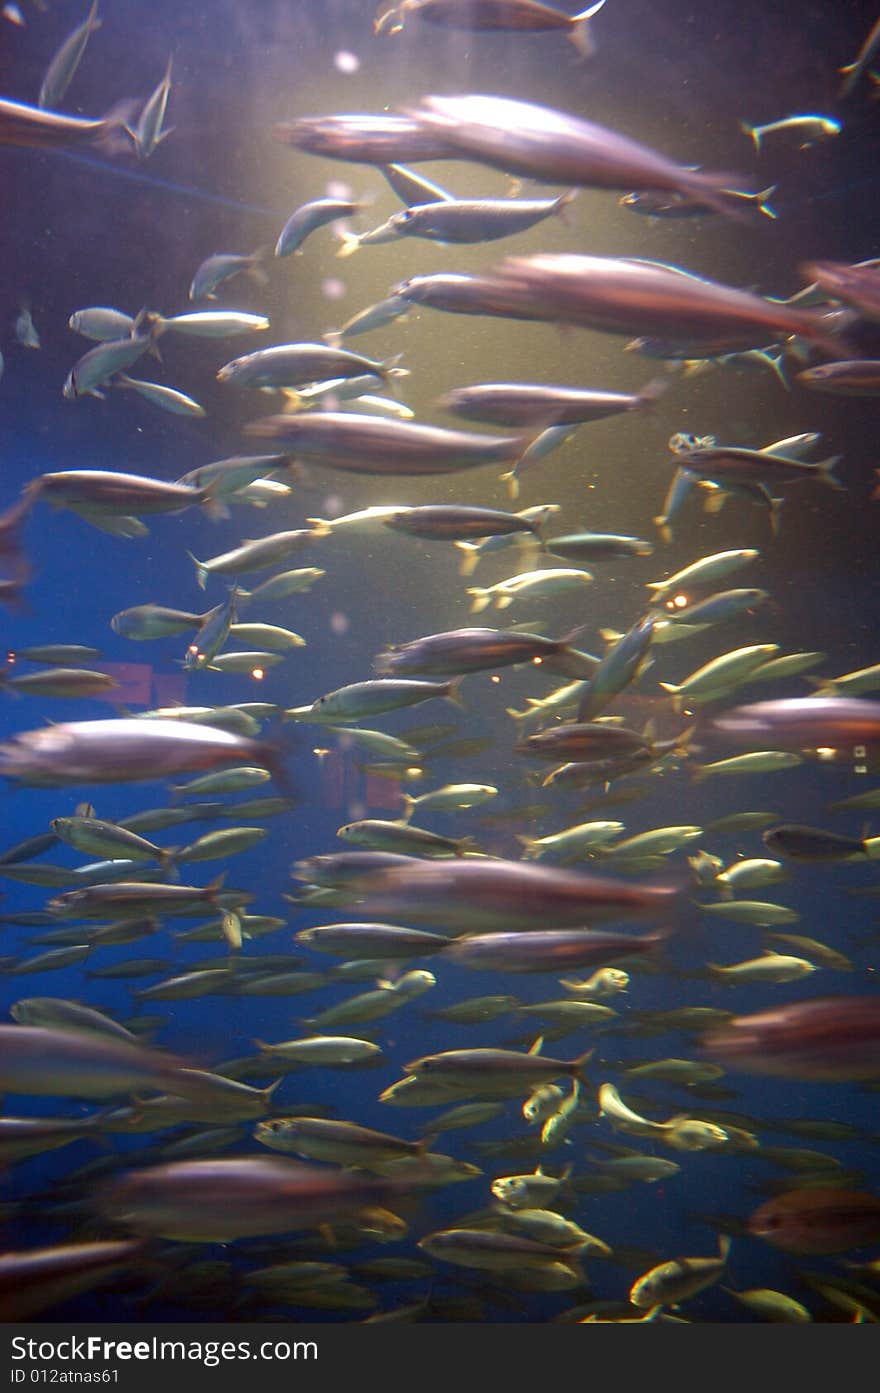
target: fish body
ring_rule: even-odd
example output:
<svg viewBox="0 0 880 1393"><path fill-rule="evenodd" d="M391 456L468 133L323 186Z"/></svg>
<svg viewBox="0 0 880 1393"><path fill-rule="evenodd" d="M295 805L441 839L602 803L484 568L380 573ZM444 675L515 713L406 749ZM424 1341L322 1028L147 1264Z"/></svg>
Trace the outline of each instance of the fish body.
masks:
<svg viewBox="0 0 880 1393"><path fill-rule="evenodd" d="M328 197L310 201L296 209L287 220L276 242L275 256L281 258L299 252L307 237L317 229L329 223L352 216L362 208L363 204L352 200Z"/></svg>
<svg viewBox="0 0 880 1393"><path fill-rule="evenodd" d="M388 381L389 367L372 361L359 354L323 343L304 343L279 345L259 350L226 363L216 372L217 380L241 387L294 388L318 381L365 375Z"/></svg>
<svg viewBox="0 0 880 1393"><path fill-rule="evenodd" d="M393 530L428 540L469 540L526 533L539 537L539 525L520 514L485 507L441 504L427 504L396 511L383 519L385 525Z"/></svg>
<svg viewBox="0 0 880 1393"><path fill-rule="evenodd" d="M766 739L778 750L798 751L819 749L833 751L832 758L875 757L880 753L880 702L862 698L842 696L785 698L736 707L714 718L710 724L716 733L732 743L749 748ZM860 748L865 753L860 757L856 753Z"/></svg>
<svg viewBox="0 0 880 1393"><path fill-rule="evenodd" d="M453 147L440 135L425 129L421 122L405 115L390 113L369 114L341 113L314 117L304 116L290 122L277 123L272 130L273 137L282 144L326 157L381 166L457 157Z"/></svg>
<svg viewBox="0 0 880 1393"><path fill-rule="evenodd" d="M84 21L73 30L64 41L52 59L41 84L37 105L42 109L54 109L63 97L83 56L90 35L101 26L102 21L97 16L98 2L94 0L89 13Z"/></svg>
<svg viewBox="0 0 880 1393"><path fill-rule="evenodd" d="M702 1041L704 1053L731 1070L809 1080L872 1080L880 1076L880 1002L867 996L813 998L745 1016L737 1016L708 1033Z"/></svg>
<svg viewBox="0 0 880 1393"><path fill-rule="evenodd" d="M125 128L133 143L139 160L146 159L172 131L173 127L162 129L171 87L172 56L169 56L165 74L144 105L134 125Z"/></svg>
<svg viewBox="0 0 880 1393"><path fill-rule="evenodd" d="M617 414L643 409L654 404L665 388L665 380L654 380L637 394L527 383L481 384L452 390L442 398L439 404L459 416L472 420L519 429L581 423L604 419Z"/></svg>
<svg viewBox="0 0 880 1393"><path fill-rule="evenodd" d="M237 274L245 272L261 283L265 283L266 278L262 263L267 253L265 249L261 248L250 254L216 253L204 260L197 269L190 284L188 297L191 301L216 298L215 293L218 287Z"/></svg>
<svg viewBox="0 0 880 1393"><path fill-rule="evenodd" d="M752 139L756 153L760 152L762 139L767 135L785 132L793 132L803 150L816 142L839 134L843 128L840 120L822 115L807 114L791 116L760 125L753 125L744 121L740 121L740 129Z"/></svg>
<svg viewBox="0 0 880 1393"><path fill-rule="evenodd" d="M373 667L382 675L425 673L429 675L463 674L504 666L510 666L533 661L537 658L559 662L564 669L581 667L581 658L564 637L556 640L515 630L498 630L487 628L467 628L427 636L399 645L392 646L377 656ZM596 660L589 658L586 664L591 672Z"/></svg>
<svg viewBox="0 0 880 1393"><path fill-rule="evenodd" d="M554 199L486 199L433 201L423 205L412 205L393 215L386 226L392 236L426 238L443 244L478 243L499 239L527 229L552 216L562 216L575 194L569 193ZM368 234L358 241L369 240Z"/></svg>
<svg viewBox="0 0 880 1393"><path fill-rule="evenodd" d="M880 1199L870 1193L838 1188L796 1189L772 1198L753 1212L748 1221L748 1232L787 1252L808 1255L830 1255L876 1243L880 1232Z"/></svg>
<svg viewBox="0 0 880 1393"><path fill-rule="evenodd" d="M166 778L183 772L203 770L244 762L268 768L275 754L254 740L193 722L170 720L145 721L140 718L115 719L67 723L21 732L0 745L0 773L26 784L49 787L86 782L106 783Z"/></svg>
<svg viewBox="0 0 880 1393"><path fill-rule="evenodd" d="M847 396L880 396L880 360L847 360L820 364L804 369L795 375L795 380L810 389Z"/></svg>
<svg viewBox="0 0 880 1393"><path fill-rule="evenodd" d="M133 332L127 338L99 342L75 363L64 383L62 394L66 400L73 400L86 395L95 395L98 389L116 375L131 366L148 351L151 345L150 336Z"/></svg>
<svg viewBox="0 0 880 1393"><path fill-rule="evenodd" d="M461 967L482 971L525 972L554 972L606 964L638 954L648 953L663 941L660 934L628 935L611 931L584 929L551 929L467 934L458 938L445 949L444 957Z"/></svg>
<svg viewBox="0 0 880 1393"><path fill-rule="evenodd" d="M610 917L649 916L674 911L678 893L673 886L632 885L629 881L500 859L460 858L445 860L442 866L412 858L405 862L357 875L350 884L361 899L361 907L390 918L459 933L481 933L533 931L536 921L546 929L579 928Z"/></svg>
<svg viewBox="0 0 880 1393"><path fill-rule="evenodd" d="M280 1158L250 1156L177 1162L131 1171L108 1185L94 1199L94 1208L106 1219L121 1224L132 1233L193 1242L228 1242L238 1238L317 1228L397 1195L403 1188L400 1182L359 1175L351 1170L316 1168Z"/></svg>
<svg viewBox="0 0 880 1393"><path fill-rule="evenodd" d="M721 1235L718 1258L678 1258L663 1263L647 1272L634 1283L629 1294L631 1303L641 1309L653 1308L657 1305L674 1305L693 1296L719 1280L725 1268L731 1244L730 1237Z"/></svg>
<svg viewBox="0 0 880 1393"><path fill-rule="evenodd" d="M471 158L505 172L551 184L619 190L662 189L702 195L711 206L729 207L718 195L731 178L687 169L646 146L619 133L565 112L510 98L472 94L461 96L427 96L404 112L428 132L448 141L459 157Z"/></svg>
<svg viewBox="0 0 880 1393"><path fill-rule="evenodd" d="M246 428L248 435L277 440L300 459L344 471L385 476L446 474L486 464L514 464L530 443L528 437L493 437L350 412L309 412L298 415L276 415L255 420Z"/></svg>
<svg viewBox="0 0 880 1393"><path fill-rule="evenodd" d="M43 148L61 148L86 144L106 149L113 154L120 150L119 136L130 116L133 104L127 100L115 106L100 118L76 117L5 99L0 99L0 145L8 145Z"/></svg>
<svg viewBox="0 0 880 1393"><path fill-rule="evenodd" d="M834 327L821 313L799 309L656 262L624 258L607 258L571 253L551 253L509 258L482 278L481 299L505 316L576 325L604 332L686 340L693 344L703 341L717 346L715 352L755 346L756 338L765 342L769 334L797 335L820 347L832 358L846 357L843 338L835 338Z"/></svg>

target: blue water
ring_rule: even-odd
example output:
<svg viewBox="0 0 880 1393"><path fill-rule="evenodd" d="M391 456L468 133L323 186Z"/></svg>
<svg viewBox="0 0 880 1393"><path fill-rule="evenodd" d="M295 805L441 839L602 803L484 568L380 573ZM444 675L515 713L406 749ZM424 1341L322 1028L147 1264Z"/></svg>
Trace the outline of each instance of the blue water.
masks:
<svg viewBox="0 0 880 1393"><path fill-rule="evenodd" d="M584 65L562 36L473 35L409 20L397 38L374 38L370 5L118 0L101 18L63 107L93 116L127 96L147 97L174 54L168 137L148 160L0 147L3 202L0 318L3 508L32 480L52 470L98 468L175 479L199 464L249 450L241 427L272 404L216 382L217 367L263 342L316 340L412 274L492 267L506 254L565 250L653 258L775 297L794 293L805 260L862 261L878 253L877 114L867 79L842 103L836 67L853 59L875 16L871 5L780 4L611 0L594 24L598 54ZM226 597L221 577L199 590L187 551L206 559L252 538L380 503L452 502L512 506L492 466L446 479L373 479L311 467L298 473L284 502L260 509L237 505L218 523L196 510L148 518L148 538L119 540L39 501L23 529L31 572L21 606L1 615L3 651L51 641L93 645L133 693L129 703L0 694L0 735L180 701L194 706L260 700L290 708L369 675L384 646L457 626L532 622L554 638L583 623L582 647L601 654L600 627L627 629L645 609L645 585L712 551L755 545L759 562L725 584L762 586L771 598L757 613L656 652L652 669L610 709L634 725L679 729L656 681L676 681L716 654L757 641L825 652L822 677L877 663L876 400L785 390L771 373L718 368L674 383L654 411L591 424L525 476L517 507L559 502L554 532L614 530L654 540L653 557L597 564L588 597L521 605L471 621L465 586L490 584L524 567L501 552L464 581L455 549L383 531L340 531L289 563L327 570L313 590L243 616L295 629L307 642L263 678L182 671L186 638L133 643L109 629L114 612L146 602L202 611ZM309 156L272 140L271 126L303 115L391 109L438 90L505 94L579 113L692 164L741 173L756 190L776 182L778 221L747 227L718 218L662 222L631 215L612 194L583 189L568 212L500 245L445 247L409 238L337 259L331 230L317 231L297 257L268 263L268 285L239 275L211 306L268 314L269 335L225 340L162 338L162 364L145 357L133 372L187 392L207 408L203 421L168 415L129 391L66 402L60 386L88 343L67 329L69 314L90 304L183 313L193 272L207 255L271 247L292 209L343 184L370 203L355 228L377 226L399 206L377 169ZM554 800L528 780L505 709L552 690L544 673L512 668L464 678L464 713L437 702L366 722L397 735L440 721L487 746L476 754L429 758L415 792L460 781L496 783L500 795L485 810L425 819L431 830L474 838L484 852L517 858L516 833L542 835L588 818L621 818L629 835L661 825L700 824L749 807L855 836L880 833L877 814L828 813L827 803L862 790L871 779L833 765L695 784L688 767L656 780L642 799L603 810L570 793ZM564 1212L623 1256L585 1261L590 1289L500 1298L477 1271L438 1264L433 1296L480 1292L485 1322L550 1321L586 1300L624 1301L635 1277L669 1256L709 1256L731 1216L740 1226L788 1171L755 1153L674 1153L585 1121L547 1155L547 1169L589 1176L593 1141L625 1143L681 1163L672 1180L570 1198ZM686 975L710 959L733 963L762 951L763 931L734 924L688 931L655 973L634 969L619 1013L703 1004L746 1013L826 994L871 994L877 961L875 900L847 893L877 883L870 865L793 865L791 879L764 892L802 914L793 929L847 953L855 968L784 985L732 986ZM478 381L558 381L634 392L658 371L611 335L424 311L349 344L380 360L399 353L410 372L400 392L419 420L453 425L435 403L450 388ZM289 904L294 861L340 849L335 829L360 817L395 817L401 807L395 783L366 775L349 752L320 763L313 749L338 743L322 726L298 726L285 758L298 800L254 851L192 867L194 884L227 870L227 883L253 893L251 912L285 917L288 927L244 946L245 957L299 950L292 933L339 917ZM317 1103L343 1119L417 1138L435 1110L391 1108L376 1101L412 1058L436 1050L503 1044L525 1032L509 1018L478 1026L445 1026L424 1011L492 991L535 1002L563 994L554 974L481 974L425 958L437 987L369 1030L385 1051L377 1069L288 1073L274 1106ZM38 1318L79 1320L360 1319L367 1313L242 1302L248 1269L293 1258L314 1233L220 1246L165 1243L112 1284L42 1311ZM101 980L80 967L0 980L0 1016L21 996L67 996L124 1019L145 1010L166 1017L154 1042L205 1068L300 1032L302 1019L372 984L332 985L300 998L217 997L139 1005L136 982ZM659 1083L635 1088L650 1118L726 1110L751 1120L763 1146L813 1147L855 1173L854 1189L877 1190L876 1093L864 1086L729 1075L717 1100ZM735 497L715 516L687 502L667 546L653 528L673 470L666 440L680 430L754 448L807 429L823 434L817 458L839 453L840 493L810 483L788 489L776 538L763 511ZM88 1208L103 1178L63 1183L96 1158L147 1166L171 1133L81 1141L2 1175L0 1247L13 1252L109 1234ZM406 1239L321 1255L351 1265L378 1256L417 1255L416 1240L486 1206L493 1177L532 1170L535 1160L485 1156L479 1143L531 1136L516 1101L480 1130L444 1133L435 1148L483 1167L483 1176L406 1202ZM162 784L2 789L2 851L88 800L109 821L166 802ZM818 1322L852 1318L803 1282L803 1272L845 1277L841 1258L798 1258L736 1232L725 1285L779 1289L804 1302ZM47 63L84 8L59 0L47 14L28 6L25 28L3 23L0 90L6 98L34 102ZM609 1079L629 1098L621 1067L640 1059L695 1055L693 1036L574 1032L547 1051L571 1059L596 1041L585 1097ZM94 949L86 968L148 955L169 960L168 976L225 949L174 938L197 921L177 919L138 944ZM737 125L811 110L838 117L842 134L805 150L781 137L757 156ZM210 1258L230 1263L221 1289L164 1299L153 1288L176 1267ZM423 167L461 197L504 197L511 181L474 163ZM696 1321L741 1322L757 1318L716 1285L686 1303L681 1314ZM863 1138L845 1142L799 1139L778 1124L803 1118L851 1123ZM80 1116L92 1107L68 1099L7 1096L7 1115ZM708 835L698 846L725 859L763 854L759 833ZM3 879L2 913L40 910L53 892ZM423 1280L375 1285L381 1311L424 1297ZM16 343L12 326L24 298L43 340L38 353ZM41 930L4 925L0 954L27 956ZM745 698L807 694L807 682L794 677ZM538 801L546 813L493 826L492 815ZM169 846L210 830L205 823L156 836ZM86 859L59 847L42 859L74 867ZM265 1155L245 1126L234 1154ZM687 851L669 857L670 874L686 880ZM305 968L323 970L332 960L302 948Z"/></svg>

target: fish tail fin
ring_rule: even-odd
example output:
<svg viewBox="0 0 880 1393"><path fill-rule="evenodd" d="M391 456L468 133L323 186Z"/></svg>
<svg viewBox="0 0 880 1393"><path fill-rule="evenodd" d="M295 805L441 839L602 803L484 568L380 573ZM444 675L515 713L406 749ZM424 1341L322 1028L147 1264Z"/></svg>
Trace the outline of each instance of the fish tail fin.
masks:
<svg viewBox="0 0 880 1393"><path fill-rule="evenodd" d="M650 380L637 394L636 401L639 407L650 409L668 390L671 385L671 378L667 376L657 376Z"/></svg>
<svg viewBox="0 0 880 1393"><path fill-rule="evenodd" d="M756 153L760 153L760 147L761 133L760 129L744 120L739 120L739 127L741 132L749 137L753 142Z"/></svg>
<svg viewBox="0 0 880 1393"><path fill-rule="evenodd" d="M691 766L691 776L694 783L699 784L705 781L709 775L705 766L699 765Z"/></svg>
<svg viewBox="0 0 880 1393"><path fill-rule="evenodd" d="M401 820L405 823L409 823L416 807L416 799L411 795L403 793L401 795L404 806L402 812Z"/></svg>
<svg viewBox="0 0 880 1393"><path fill-rule="evenodd" d="M571 1070L572 1077L576 1080L589 1081L584 1071L585 1067L595 1053L595 1047L591 1047L573 1060Z"/></svg>
<svg viewBox="0 0 880 1393"><path fill-rule="evenodd" d="M464 577L470 576L476 568L479 557L479 550L476 544L467 542L457 542L453 544L461 551L461 557L459 567L459 574Z"/></svg>
<svg viewBox="0 0 880 1393"><path fill-rule="evenodd" d="M673 538L673 534L667 517L663 515L657 515L652 520L654 524L659 530L662 541L667 544L671 543Z"/></svg>
<svg viewBox="0 0 880 1393"><path fill-rule="evenodd" d="M218 895L221 891L226 879L227 871L221 873L205 887L205 898L212 903L216 903Z"/></svg>
<svg viewBox="0 0 880 1393"><path fill-rule="evenodd" d="M508 493L511 499L515 501L519 498L520 490L519 481L516 470L516 465L512 469L503 473L499 477L500 481L508 483Z"/></svg>
<svg viewBox="0 0 880 1393"><path fill-rule="evenodd" d="M338 348L342 346L344 338L343 333L339 330L328 330L323 333L321 337L326 344L331 347Z"/></svg>
<svg viewBox="0 0 880 1393"><path fill-rule="evenodd" d="M500 610L508 608L513 602L514 597L509 595L501 595L496 598L496 608Z"/></svg>
<svg viewBox="0 0 880 1393"><path fill-rule="evenodd" d="M593 56L596 50L595 42L589 24L590 19L603 7L605 0L597 0L589 8L571 17L570 26L567 36L576 48L582 59L587 59Z"/></svg>
<svg viewBox="0 0 880 1393"><path fill-rule="evenodd" d="M461 700L460 693L460 687L463 680L463 674L449 681L447 685L447 690L444 694L444 698L449 701L459 709L466 710L466 704Z"/></svg>
<svg viewBox="0 0 880 1393"><path fill-rule="evenodd" d="M393 36L400 32L403 27L403 16L405 12L405 7L401 5L390 8L373 20L373 30L374 36L386 34Z"/></svg>
<svg viewBox="0 0 880 1393"><path fill-rule="evenodd" d="M816 464L816 473L821 482L838 491L845 491L845 487L835 475L833 471L835 467L840 461L843 456L839 455L830 456Z"/></svg>
<svg viewBox="0 0 880 1393"><path fill-rule="evenodd" d="M201 589L205 591L207 578L209 573L205 567L191 552L187 551L187 554L193 562L196 567L197 581Z"/></svg>
<svg viewBox="0 0 880 1393"><path fill-rule="evenodd" d="M269 275L264 263L274 255L274 248L268 244L260 245L251 255L250 263L246 269L247 274L257 285L266 286L269 282Z"/></svg>
<svg viewBox="0 0 880 1393"><path fill-rule="evenodd" d="M570 221L567 214L567 210L571 203L575 200L578 195L579 189L573 188L566 191L556 199L553 210L555 215L557 215L567 227Z"/></svg>
<svg viewBox="0 0 880 1393"><path fill-rule="evenodd" d="M783 497L771 497L770 502L770 518L772 535L776 538L779 534L781 509L784 501Z"/></svg>
<svg viewBox="0 0 880 1393"><path fill-rule="evenodd" d="M774 184L752 195L752 200L758 208L761 213L773 220L777 219L778 215L774 209L769 205L769 200L776 191L778 186Z"/></svg>
<svg viewBox="0 0 880 1393"><path fill-rule="evenodd" d="M873 836L864 839L864 848L865 852L870 859L875 859L880 858L880 836Z"/></svg>
<svg viewBox="0 0 880 1393"><path fill-rule="evenodd" d="M184 849L181 847L172 847L163 850L158 858L160 863L170 879L176 882L180 881L180 874L178 864L178 855Z"/></svg>
<svg viewBox="0 0 880 1393"><path fill-rule="evenodd" d="M331 523L329 521L318 518L309 518L308 521L312 534L317 538L322 538L331 535L333 530Z"/></svg>
<svg viewBox="0 0 880 1393"><path fill-rule="evenodd" d="M397 381L399 365L403 355L401 353L397 353L381 362L377 370L381 379L392 396L397 399L399 395Z"/></svg>
<svg viewBox="0 0 880 1393"><path fill-rule="evenodd" d="M351 256L359 249L361 242L361 235L344 230L340 231L340 244L335 254L339 258L345 259Z"/></svg>
<svg viewBox="0 0 880 1393"><path fill-rule="evenodd" d="M490 595L488 590L480 587L468 587L467 594L473 597L471 602L470 613L474 614L479 613L486 609L490 605L491 601Z"/></svg>
<svg viewBox="0 0 880 1393"><path fill-rule="evenodd" d="M455 856L460 857L476 852L480 852L481 848L473 836L467 835L455 840Z"/></svg>
<svg viewBox="0 0 880 1393"><path fill-rule="evenodd" d="M858 72L858 64L854 62L838 68L838 74L844 78L838 93L838 98L843 99L849 95L854 85Z"/></svg>
<svg viewBox="0 0 880 1393"><path fill-rule="evenodd" d="M523 847L522 859L532 860L539 859L539 854L537 848L535 839L523 834L516 834L516 841L520 843Z"/></svg>
<svg viewBox="0 0 880 1393"><path fill-rule="evenodd" d="M141 104L138 99L126 98L115 104L102 116L98 136L90 143L105 154L112 157L129 151L129 137L137 149L137 137L130 127Z"/></svg>
<svg viewBox="0 0 880 1393"><path fill-rule="evenodd" d="M726 1263L732 1246L732 1237L724 1232L719 1235L719 1255L722 1261Z"/></svg>
<svg viewBox="0 0 880 1393"><path fill-rule="evenodd" d="M275 1092L284 1080L284 1075L281 1076L263 1089L259 1091L260 1095L267 1105L271 1104Z"/></svg>

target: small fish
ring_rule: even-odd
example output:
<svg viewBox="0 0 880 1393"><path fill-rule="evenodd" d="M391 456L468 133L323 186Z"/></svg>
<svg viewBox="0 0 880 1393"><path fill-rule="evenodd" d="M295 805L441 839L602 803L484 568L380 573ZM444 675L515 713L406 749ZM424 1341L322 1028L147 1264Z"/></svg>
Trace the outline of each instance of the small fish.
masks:
<svg viewBox="0 0 880 1393"><path fill-rule="evenodd" d="M52 59L41 84L37 105L43 109L55 109L66 92L83 56L90 35L101 26L102 21L97 17L98 0L94 0L89 13L84 21L70 33Z"/></svg>
<svg viewBox="0 0 880 1393"><path fill-rule="evenodd" d="M38 350L41 346L40 336L34 324L30 308L27 302L23 302L14 324L16 341L24 347Z"/></svg>
<svg viewBox="0 0 880 1393"><path fill-rule="evenodd" d="M131 378L123 372L117 372L110 380L111 385L118 388L134 390L152 404L174 414L197 418L206 416L205 408L186 394L161 384Z"/></svg>
<svg viewBox="0 0 880 1393"><path fill-rule="evenodd" d="M134 125L125 128L133 143L139 160L146 159L168 135L172 133L174 127L162 128L171 87L172 56L169 57L164 76L145 103Z"/></svg>
<svg viewBox="0 0 880 1393"><path fill-rule="evenodd" d="M270 327L270 320L264 315L228 310L204 310L190 312L167 317L152 313L147 316L147 321L150 325L155 339L166 332L171 332L195 337L220 338L240 333L262 332Z"/></svg>
<svg viewBox="0 0 880 1393"><path fill-rule="evenodd" d="M188 297L191 301L202 299L215 299L218 287L237 274L245 271L258 285L268 284L268 277L263 264L272 249L261 247L251 254L237 254L217 253L205 259L196 270L189 288Z"/></svg>
<svg viewBox="0 0 880 1393"><path fill-rule="evenodd" d="M719 1242L719 1256L715 1258L679 1258L664 1262L643 1275L631 1287L629 1297L631 1303L641 1309L652 1308L658 1305L674 1305L693 1296L719 1280L726 1266L731 1246L730 1236L722 1235Z"/></svg>
<svg viewBox="0 0 880 1393"><path fill-rule="evenodd" d="M769 134L781 132L791 132L796 136L800 149L807 149L818 141L829 138L840 133L843 128L842 123L835 118L819 115L808 114L791 116L761 125L753 125L745 121L740 121L740 130L752 139L756 153L760 153L762 139Z"/></svg>
<svg viewBox="0 0 880 1393"><path fill-rule="evenodd" d="M394 35L402 29L406 17L411 14L429 23L443 28L462 29L467 31L523 33L564 32L584 59L593 55L594 43L588 21L604 6L605 0L597 0L588 8L572 17L538 0L425 0L401 0L398 4L385 11L374 22L374 33Z"/></svg>
<svg viewBox="0 0 880 1393"><path fill-rule="evenodd" d="M275 245L274 255L279 258L300 252L303 243L312 232L329 223L350 217L365 207L364 203L345 199L328 197L310 201L297 208L284 225Z"/></svg>

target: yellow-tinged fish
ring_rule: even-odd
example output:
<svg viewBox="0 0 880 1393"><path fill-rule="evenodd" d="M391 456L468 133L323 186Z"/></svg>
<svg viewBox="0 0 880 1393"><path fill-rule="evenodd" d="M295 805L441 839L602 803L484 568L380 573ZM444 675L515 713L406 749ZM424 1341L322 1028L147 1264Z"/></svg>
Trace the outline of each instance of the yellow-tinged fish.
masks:
<svg viewBox="0 0 880 1393"><path fill-rule="evenodd" d="M676 1304L693 1296L719 1280L726 1266L731 1244L730 1236L720 1235L718 1258L676 1258L660 1264L638 1278L631 1288L629 1295L632 1304L642 1309Z"/></svg>

